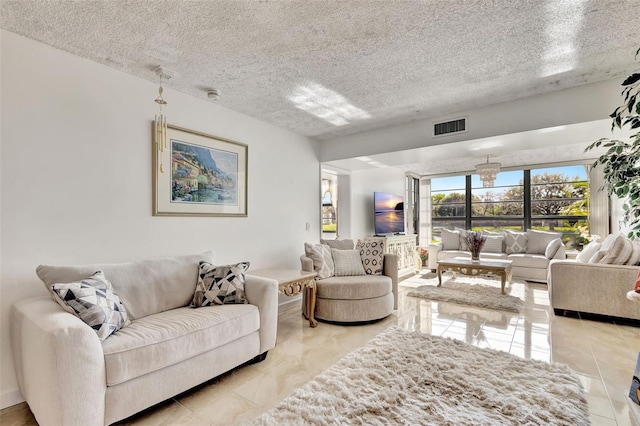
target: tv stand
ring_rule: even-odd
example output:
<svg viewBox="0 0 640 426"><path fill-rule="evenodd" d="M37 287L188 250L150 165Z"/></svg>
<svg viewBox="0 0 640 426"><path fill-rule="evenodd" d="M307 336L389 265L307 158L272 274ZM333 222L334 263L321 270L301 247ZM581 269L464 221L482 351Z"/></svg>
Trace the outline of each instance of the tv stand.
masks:
<svg viewBox="0 0 640 426"><path fill-rule="evenodd" d="M372 237L366 237L365 240L384 241L384 253L397 255L398 259L398 277L415 274L417 271L416 266L416 235L409 235L397 234L389 235L376 235Z"/></svg>

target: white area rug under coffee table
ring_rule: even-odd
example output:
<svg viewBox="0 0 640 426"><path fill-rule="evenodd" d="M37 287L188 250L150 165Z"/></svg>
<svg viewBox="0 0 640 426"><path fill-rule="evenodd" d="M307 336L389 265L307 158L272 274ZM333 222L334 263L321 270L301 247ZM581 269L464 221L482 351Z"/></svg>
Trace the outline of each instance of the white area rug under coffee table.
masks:
<svg viewBox="0 0 640 426"><path fill-rule="evenodd" d="M447 302L472 306L481 308L507 311L517 313L521 311L524 306L524 290L526 282L520 279L514 279L505 289L506 295L501 295L501 283L498 278L486 276L458 276L454 278L445 279L441 287L437 286L438 278L434 277L424 281L424 284L408 292L407 296ZM436 274L428 274L429 277Z"/></svg>
<svg viewBox="0 0 640 426"><path fill-rule="evenodd" d="M499 351L478 348L459 341L408 331L394 327L378 335L363 347L353 352L251 423L255 425L519 425L589 425L588 408L579 379L567 366L532 360L527 360Z"/></svg>

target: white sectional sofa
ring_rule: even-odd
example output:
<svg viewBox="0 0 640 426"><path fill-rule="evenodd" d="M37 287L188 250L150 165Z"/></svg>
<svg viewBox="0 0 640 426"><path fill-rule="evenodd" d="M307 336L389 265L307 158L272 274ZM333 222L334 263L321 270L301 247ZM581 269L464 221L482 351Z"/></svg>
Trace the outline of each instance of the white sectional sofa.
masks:
<svg viewBox="0 0 640 426"><path fill-rule="evenodd" d="M503 259L512 261L512 276L534 282L546 283L548 266L552 259L566 259L566 253L561 241L559 233L529 230L521 233L509 231L504 231L500 233L486 232L487 239L480 255L480 259ZM463 240L466 230L459 229L453 230L442 229L442 242L430 244L428 248L429 256L428 261L429 268L434 271L437 269L437 261L455 257L467 257L471 256Z"/></svg>
<svg viewBox="0 0 640 426"><path fill-rule="evenodd" d="M13 305L11 312L11 332L14 360L20 389L39 425L87 426L111 424L202 383L249 361L261 361L276 342L278 300L276 281L247 275L244 290L248 302L190 308L199 275L199 261L214 263L213 254L209 252L199 255L183 256L122 264L101 264L78 266L39 266L36 272L49 289L55 283L68 283L82 280L101 269L124 304L130 323L101 341L96 331L77 316L65 311L59 303L46 296L22 300Z"/></svg>
<svg viewBox="0 0 640 426"><path fill-rule="evenodd" d="M586 246L575 260L552 261L549 268L548 282L550 303L556 314L561 315L567 312L581 312L636 320L640 320L640 302L629 300L626 296L632 289L640 271L640 241L636 240L632 242L622 235L610 235L601 243L593 242Z"/></svg>

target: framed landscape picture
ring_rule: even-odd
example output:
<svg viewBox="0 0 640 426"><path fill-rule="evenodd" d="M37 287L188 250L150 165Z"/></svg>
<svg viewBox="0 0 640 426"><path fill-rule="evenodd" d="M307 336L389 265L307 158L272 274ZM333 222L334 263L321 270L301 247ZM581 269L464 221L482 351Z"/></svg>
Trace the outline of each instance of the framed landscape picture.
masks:
<svg viewBox="0 0 640 426"><path fill-rule="evenodd" d="M154 122L153 142L153 216L247 216L247 165L248 147L244 144L167 124L165 142L160 141Z"/></svg>

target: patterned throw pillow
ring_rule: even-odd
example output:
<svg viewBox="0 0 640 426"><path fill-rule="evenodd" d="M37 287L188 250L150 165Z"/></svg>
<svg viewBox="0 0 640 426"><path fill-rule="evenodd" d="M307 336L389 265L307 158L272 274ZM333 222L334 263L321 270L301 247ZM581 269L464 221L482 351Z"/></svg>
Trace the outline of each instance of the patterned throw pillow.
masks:
<svg viewBox="0 0 640 426"><path fill-rule="evenodd" d="M314 270L317 274L317 279L324 279L333 276L334 272L334 265L330 248L328 245L320 244L316 244L304 243L305 251L305 255L311 259L312 258Z"/></svg>
<svg viewBox="0 0 640 426"><path fill-rule="evenodd" d="M250 266L250 262L243 262L232 265L226 265L216 266L202 260L199 264L199 274L194 296L190 306L193 308L215 305L230 304L241 304L248 303L245 296L245 273Z"/></svg>
<svg viewBox="0 0 640 426"><path fill-rule="evenodd" d="M360 253L361 261L367 275L382 275L383 270L384 240L366 241L357 240L356 248Z"/></svg>
<svg viewBox="0 0 640 426"><path fill-rule="evenodd" d="M526 253L527 239L527 235L524 233L519 233L508 230L504 230L505 242L505 249L507 254L522 253Z"/></svg>
<svg viewBox="0 0 640 426"><path fill-rule="evenodd" d="M51 288L54 299L67 311L75 315L91 327L97 334L102 342L113 333L130 323L127 312L118 295L113 289L112 285L105 277L103 271L97 271L93 275L78 282L53 284Z"/></svg>
<svg viewBox="0 0 640 426"><path fill-rule="evenodd" d="M342 250L331 248L335 269L335 276L352 276L367 275L363 267L359 250Z"/></svg>

